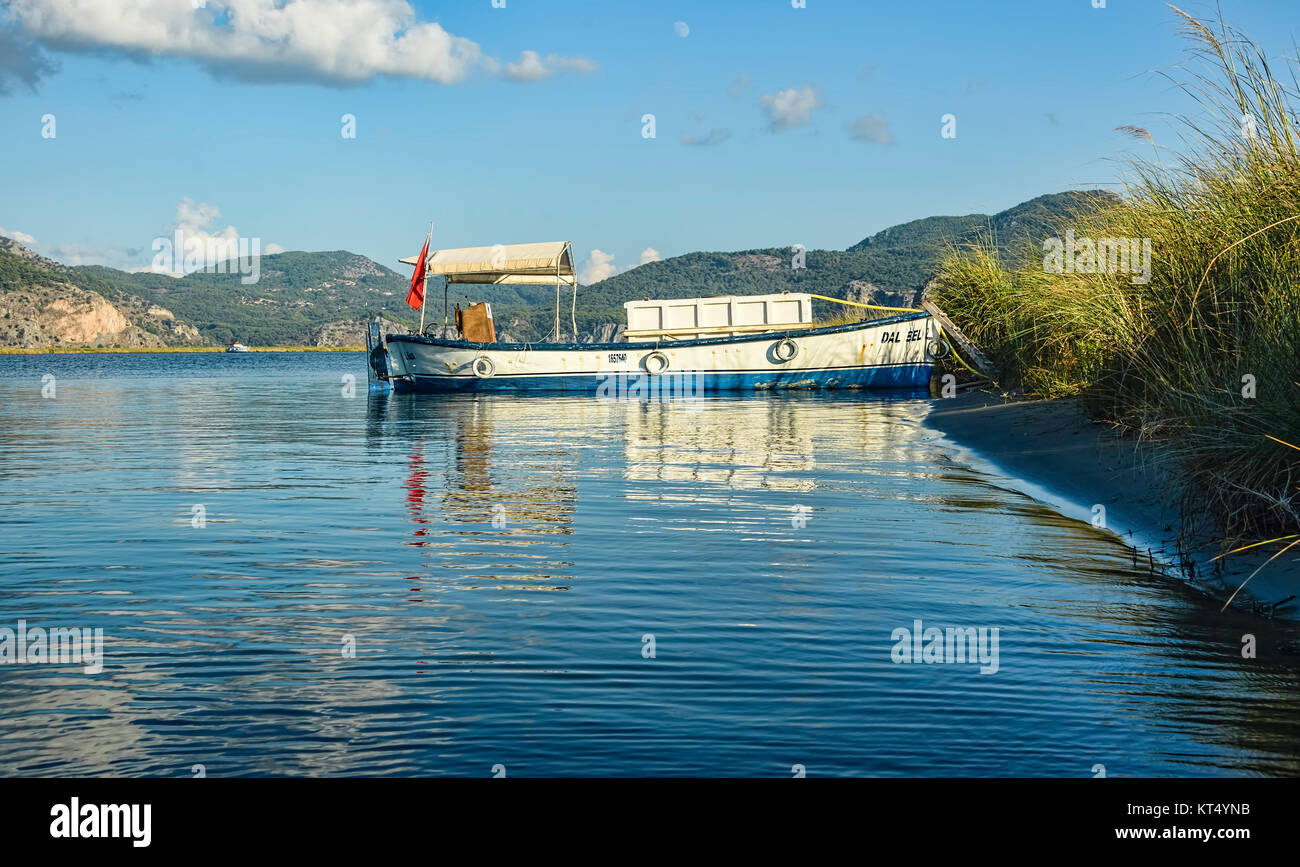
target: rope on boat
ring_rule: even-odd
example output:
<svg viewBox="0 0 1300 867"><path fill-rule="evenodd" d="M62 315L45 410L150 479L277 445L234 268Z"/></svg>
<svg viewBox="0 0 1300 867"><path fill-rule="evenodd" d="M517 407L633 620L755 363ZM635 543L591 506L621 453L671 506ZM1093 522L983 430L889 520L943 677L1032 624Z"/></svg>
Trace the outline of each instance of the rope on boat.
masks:
<svg viewBox="0 0 1300 867"><path fill-rule="evenodd" d="M808 293L811 298L829 301L845 305L878 310L904 312L924 312L915 308L909 308L893 307L865 304L812 293Z"/></svg>
<svg viewBox="0 0 1300 867"><path fill-rule="evenodd" d="M956 349L956 345L954 341L948 340L949 345L952 350L951 355L966 369L970 372L981 378L987 378L986 375L981 373L973 368L962 358L960 353ZM940 336L946 338L946 336L941 325L939 329ZM998 385L995 381L993 385ZM992 381L991 377L989 381Z"/></svg>
<svg viewBox="0 0 1300 867"><path fill-rule="evenodd" d="M893 307L865 304L812 293L808 293L810 297L822 300L830 301L844 305L870 309L901 312L925 312L915 308L909 308ZM956 350L956 341L948 340L953 356L965 369L981 378L986 378L986 375L976 370L967 363ZM941 337L948 338L940 324L939 332Z"/></svg>

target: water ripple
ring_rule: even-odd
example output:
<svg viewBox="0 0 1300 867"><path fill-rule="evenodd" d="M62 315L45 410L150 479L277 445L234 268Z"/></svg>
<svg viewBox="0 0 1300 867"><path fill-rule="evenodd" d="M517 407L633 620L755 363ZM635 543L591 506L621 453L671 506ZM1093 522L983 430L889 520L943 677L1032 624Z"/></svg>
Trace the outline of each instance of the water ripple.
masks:
<svg viewBox="0 0 1300 867"><path fill-rule="evenodd" d="M359 354L218 355L0 356L0 626L103 628L103 672L87 675L80 665L0 665L0 774L188 776L198 763L211 775L488 775L500 763L513 775L789 775L795 763L814 775L1087 775L1100 762L1110 775L1300 774L1300 709L1294 627L1218 614L1175 584L1130 567L1130 553L1105 534L1061 516L953 459L948 444L924 427L925 401L860 394L717 397L699 404L649 405L566 398L342 396L341 376L364 370ZM923 625L999 629L998 672L981 675L978 664L896 664L894 631ZM1259 658L1242 660L1242 634L1256 635ZM40 398L43 374L56 374L57 398Z"/></svg>

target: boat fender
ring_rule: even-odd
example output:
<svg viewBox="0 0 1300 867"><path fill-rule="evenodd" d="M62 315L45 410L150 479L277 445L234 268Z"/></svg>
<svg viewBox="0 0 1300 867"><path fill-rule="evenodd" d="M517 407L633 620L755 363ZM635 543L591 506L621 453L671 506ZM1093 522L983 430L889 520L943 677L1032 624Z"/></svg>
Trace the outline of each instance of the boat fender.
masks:
<svg viewBox="0 0 1300 867"><path fill-rule="evenodd" d="M670 363L668 357L663 353L659 351L653 351L643 358L643 364L647 372L651 375L658 375L663 373L668 370Z"/></svg>
<svg viewBox="0 0 1300 867"><path fill-rule="evenodd" d="M787 362L791 360L798 354L799 348L797 344L792 340L788 338L784 338L776 343L773 348L773 356L779 362Z"/></svg>
<svg viewBox="0 0 1300 867"><path fill-rule="evenodd" d="M950 345L944 339L936 339L930 343L929 348L930 354L933 358L938 359L946 357L949 353L951 349Z"/></svg>
<svg viewBox="0 0 1300 867"><path fill-rule="evenodd" d="M481 378L488 378L494 375L495 371L495 365L491 359L486 356L480 356L473 361L472 370L476 377Z"/></svg>

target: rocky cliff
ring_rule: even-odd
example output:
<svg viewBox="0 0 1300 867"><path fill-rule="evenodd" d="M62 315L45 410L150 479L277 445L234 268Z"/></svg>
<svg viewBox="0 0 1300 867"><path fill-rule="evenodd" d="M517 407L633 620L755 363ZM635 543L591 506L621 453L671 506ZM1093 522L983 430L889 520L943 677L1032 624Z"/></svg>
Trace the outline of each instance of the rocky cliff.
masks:
<svg viewBox="0 0 1300 867"><path fill-rule="evenodd" d="M312 333L308 345L322 347L365 346L366 334L369 320L363 319L355 320L341 320L325 324ZM407 325L384 318L381 322L381 333L405 333L409 330Z"/></svg>
<svg viewBox="0 0 1300 867"><path fill-rule="evenodd" d="M586 343L599 343L622 342L626 339L623 335L625 330L625 323L606 322L595 326L585 334L580 335L579 342Z"/></svg>
<svg viewBox="0 0 1300 867"><path fill-rule="evenodd" d="M205 342L192 326L179 322L170 311L138 297L119 293L114 300L77 284L74 270L36 254L11 239L0 237L0 346L27 348L90 347L150 347Z"/></svg>

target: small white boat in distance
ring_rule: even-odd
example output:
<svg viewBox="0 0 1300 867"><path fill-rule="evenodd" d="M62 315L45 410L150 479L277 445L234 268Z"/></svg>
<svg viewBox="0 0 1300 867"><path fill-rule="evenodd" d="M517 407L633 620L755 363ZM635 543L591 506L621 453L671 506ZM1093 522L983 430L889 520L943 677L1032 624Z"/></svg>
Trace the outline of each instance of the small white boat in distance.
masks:
<svg viewBox="0 0 1300 867"><path fill-rule="evenodd" d="M427 275L440 274L451 284L556 284L557 304L553 343L497 343L489 305L476 305L463 319L461 340L412 334L381 334L375 322L366 335L371 382L390 384L397 392L503 391L512 392L582 392L623 391L630 380L687 377L692 392L739 391L806 388L923 388L929 385L935 359L948 353L937 324L926 311L874 307L894 316L820 327L812 323L812 295L804 293L633 301L626 304L626 342L594 343L565 342L560 327L560 287L566 285L578 291L569 242L439 250L429 255ZM571 311L572 333L576 335L576 321Z"/></svg>
<svg viewBox="0 0 1300 867"><path fill-rule="evenodd" d="M225 352L229 353L232 352L248 352L249 348L245 345L234 340L232 340L229 345L225 348Z"/></svg>

